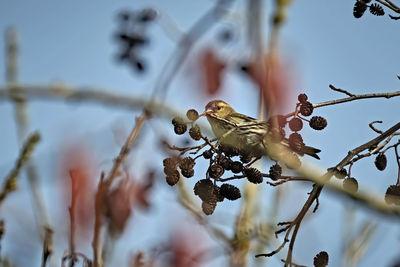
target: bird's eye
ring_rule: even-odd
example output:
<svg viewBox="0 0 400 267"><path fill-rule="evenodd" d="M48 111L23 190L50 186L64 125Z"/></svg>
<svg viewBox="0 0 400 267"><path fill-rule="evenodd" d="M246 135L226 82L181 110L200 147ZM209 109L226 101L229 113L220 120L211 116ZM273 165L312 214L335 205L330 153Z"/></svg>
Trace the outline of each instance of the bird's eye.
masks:
<svg viewBox="0 0 400 267"><path fill-rule="evenodd" d="M219 106L218 105L217 110L221 110L221 108L223 107Z"/></svg>

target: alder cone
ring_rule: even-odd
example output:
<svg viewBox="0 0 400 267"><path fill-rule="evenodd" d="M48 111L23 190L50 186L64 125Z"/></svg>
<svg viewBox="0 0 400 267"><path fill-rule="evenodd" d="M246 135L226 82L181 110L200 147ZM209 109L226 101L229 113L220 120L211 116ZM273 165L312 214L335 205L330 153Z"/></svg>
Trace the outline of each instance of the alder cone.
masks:
<svg viewBox="0 0 400 267"><path fill-rule="evenodd" d="M378 170L382 171L386 168L387 164L387 159L385 155L380 153L380 155L379 153L375 160L375 165Z"/></svg>
<svg viewBox="0 0 400 267"><path fill-rule="evenodd" d="M321 251L315 256L313 261L314 267L324 267L328 265L329 257L327 252L323 251Z"/></svg>

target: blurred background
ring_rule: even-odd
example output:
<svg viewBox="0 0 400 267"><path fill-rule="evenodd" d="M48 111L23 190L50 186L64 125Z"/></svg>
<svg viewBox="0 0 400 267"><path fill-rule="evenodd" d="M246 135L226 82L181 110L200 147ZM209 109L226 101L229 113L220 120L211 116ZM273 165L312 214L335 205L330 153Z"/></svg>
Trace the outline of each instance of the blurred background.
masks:
<svg viewBox="0 0 400 267"><path fill-rule="evenodd" d="M41 86L56 85L75 90L97 90L141 100L149 99L168 69L182 53L179 47L182 36L216 5L216 1L207 0L197 1L78 1L58 2L45 0L39 1L0 1L0 28L4 34L0 44L1 73L0 84L6 86L6 31L12 27L17 34L18 48L17 84ZM360 20L353 17L354 1L311 1L294 1L286 7L286 18L280 30L275 54L280 63L278 85L287 90L285 105L279 109L285 113L292 112L299 93L306 93L313 104L345 97L329 88L329 83L355 94L380 93L396 91L399 85L398 22L386 16L378 17L366 13ZM49 261L49 266L58 266L69 245L69 213L71 188L70 169L77 170L86 179L78 185L84 193L80 195L77 219L80 223L75 249L91 258L92 227L94 220L94 193L102 171L107 173L141 111L141 105L131 108L85 100L68 102L58 99L35 98L27 102L28 132L39 131L42 138L32 157L38 176L38 187L54 236L54 252ZM106 266L128 266L139 251L162 258L187 253L196 259L190 266L229 266L229 260L223 243L180 204L177 186L166 185L161 162L168 155L161 145L161 139L183 147L189 140L175 135L170 121L172 114L160 112L145 125L133 147L124 168L133 182L115 189L131 188L136 194L116 198L124 204L134 198L134 208L125 210L129 218L119 233L110 236L107 249ZM259 90L242 68L250 61L254 49L248 42L249 28L246 23L248 1L226 1L226 16L204 26L204 33L195 38L191 49L176 66L173 78L158 100L176 112L185 112L192 107L200 112L211 99L223 99L239 112L257 118ZM400 255L398 220L372 211L343 196L325 190L321 193L319 211L306 217L300 229L294 251L294 262L310 266L316 253L323 250L329 252L330 266L351 266L352 261L359 266L392 266ZM384 131L398 122L400 98L385 99L367 99L319 108L316 112L327 119L328 127L320 132L305 128L302 134L306 143L322 150L319 161L303 158L324 168L333 167L351 150L378 135L367 126L372 121L383 120L376 126ZM6 228L1 244L1 258L6 258L15 266L37 266L42 260L42 242L38 225L43 219L36 210L26 172L22 170L17 190L6 197L0 212ZM312 186L309 182L292 182L280 186L279 207L275 214L272 204L277 205L277 189L264 183L259 186L258 215L251 221L251 225L270 225L293 219L303 205ZM149 41L137 50L138 58L133 62L121 61L121 42L116 37L122 28L121 13L138 11L144 8L154 8L158 17L157 21L136 30ZM19 154L20 147L14 102L3 96L0 103L1 139L0 178L6 177ZM398 169L393 152L388 154L388 167L383 173L375 169L372 157L363 159L353 166L352 174L358 181L361 190L376 193L382 198L388 186L396 183ZM204 222L231 236L242 199L234 202L223 202ZM261 31L264 52L268 54L272 17L276 9L276 1L261 1L261 26L254 31ZM285 249L275 257L255 259L253 249L249 256L249 266L281 266L280 259L286 257ZM205 171L207 165L198 163L194 179L186 180L188 192ZM279 246L281 239L268 238L261 252L270 252ZM211 137L207 122L203 118L200 124ZM154 184L147 190L148 177L154 177ZM242 188L245 183L238 181L232 183ZM270 162L265 160L266 169Z"/></svg>

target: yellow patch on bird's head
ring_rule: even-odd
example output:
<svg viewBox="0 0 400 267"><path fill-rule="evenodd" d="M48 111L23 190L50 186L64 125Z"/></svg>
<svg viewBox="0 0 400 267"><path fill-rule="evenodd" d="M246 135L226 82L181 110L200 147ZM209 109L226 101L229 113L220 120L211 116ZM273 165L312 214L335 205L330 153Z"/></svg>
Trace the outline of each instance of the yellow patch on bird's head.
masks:
<svg viewBox="0 0 400 267"><path fill-rule="evenodd" d="M203 114L207 116L208 115L215 116L221 118L225 118L231 114L235 112L233 108L228 104L225 102L221 100L215 100L208 103L205 108L205 112Z"/></svg>

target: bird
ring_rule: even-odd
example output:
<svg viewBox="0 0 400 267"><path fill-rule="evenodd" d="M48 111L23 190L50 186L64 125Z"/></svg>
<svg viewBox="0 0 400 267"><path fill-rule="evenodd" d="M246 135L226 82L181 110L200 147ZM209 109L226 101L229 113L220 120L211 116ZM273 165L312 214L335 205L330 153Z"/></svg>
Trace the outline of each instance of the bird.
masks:
<svg viewBox="0 0 400 267"><path fill-rule="evenodd" d="M205 116L207 119L215 136L220 144L237 148L240 153L249 154L255 157L267 156L273 160L278 161L286 157L289 153L293 154L293 149L290 148L290 144L288 138L280 138L277 141L273 134L277 128L274 129L271 122L259 120L237 112L227 103L221 100L213 100L206 105L205 110L200 116ZM306 146L302 143L301 148L294 151L301 156L305 154L320 160L317 154L322 150L308 146Z"/></svg>

